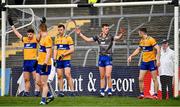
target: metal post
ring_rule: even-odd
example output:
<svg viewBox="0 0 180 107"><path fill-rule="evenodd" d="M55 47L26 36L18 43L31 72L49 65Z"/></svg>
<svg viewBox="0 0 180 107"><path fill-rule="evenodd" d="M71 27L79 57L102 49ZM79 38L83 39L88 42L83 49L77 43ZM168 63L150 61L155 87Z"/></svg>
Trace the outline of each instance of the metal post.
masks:
<svg viewBox="0 0 180 107"><path fill-rule="evenodd" d="M74 10L71 6L71 14L70 12L72 18L74 15ZM71 4L73 4L73 0L71 0Z"/></svg>
<svg viewBox="0 0 180 107"><path fill-rule="evenodd" d="M1 43L2 49L2 54L1 58L2 56L1 67L1 96L4 96L5 94L5 74L6 66L5 61L6 63L5 55L6 57L5 52L6 51L5 48L6 34L6 9L2 7L1 13L2 15L2 21L1 19L2 26L1 24L2 32L2 45ZM5 0L2 0L1 4L2 2L2 5L5 4Z"/></svg>
<svg viewBox="0 0 180 107"><path fill-rule="evenodd" d="M47 8L44 8L44 17L48 16L47 15ZM44 0L44 4L46 5L47 4L47 0Z"/></svg>
<svg viewBox="0 0 180 107"><path fill-rule="evenodd" d="M100 9L98 9L99 16L101 16L103 15L103 7L100 7ZM101 26L102 22L102 18L100 17L99 17L98 21L99 27ZM104 1L102 0L99 2L102 3Z"/></svg>
<svg viewBox="0 0 180 107"><path fill-rule="evenodd" d="M174 97L178 97L179 89L178 90L179 86L179 24L178 26L179 22L179 17L178 19L179 15L179 0L175 0L174 3L175 3L174 6L174 43L175 57L175 63L174 68L175 72L174 75L175 73L174 79L175 77L174 90Z"/></svg>
<svg viewBox="0 0 180 107"><path fill-rule="evenodd" d="M24 22L25 15L24 8L23 10L22 16L23 22L22 20L22 25L24 25L25 21ZM26 0L23 0L23 5L25 5Z"/></svg>
<svg viewBox="0 0 180 107"><path fill-rule="evenodd" d="M123 15L123 6L121 6L120 9L120 14ZM119 1L122 2L123 2L123 0Z"/></svg>
<svg viewBox="0 0 180 107"><path fill-rule="evenodd" d="M164 3L164 14L166 14L166 5ZM165 1L166 0L164 0L164 1Z"/></svg>

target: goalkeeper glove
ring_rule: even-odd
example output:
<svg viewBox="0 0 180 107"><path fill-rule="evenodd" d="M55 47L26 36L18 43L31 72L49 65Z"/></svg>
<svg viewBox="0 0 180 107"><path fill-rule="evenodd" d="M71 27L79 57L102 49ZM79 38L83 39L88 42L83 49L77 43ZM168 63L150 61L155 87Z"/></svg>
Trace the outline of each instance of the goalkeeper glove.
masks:
<svg viewBox="0 0 180 107"><path fill-rule="evenodd" d="M46 17L45 19L44 15L40 21L42 23L46 23Z"/></svg>
<svg viewBox="0 0 180 107"><path fill-rule="evenodd" d="M57 63L55 59L53 63L54 67L57 67Z"/></svg>
<svg viewBox="0 0 180 107"><path fill-rule="evenodd" d="M61 54L58 59L59 60L63 60L64 56L65 55Z"/></svg>
<svg viewBox="0 0 180 107"><path fill-rule="evenodd" d="M12 19L9 15L8 18L9 25L13 26L14 24Z"/></svg>

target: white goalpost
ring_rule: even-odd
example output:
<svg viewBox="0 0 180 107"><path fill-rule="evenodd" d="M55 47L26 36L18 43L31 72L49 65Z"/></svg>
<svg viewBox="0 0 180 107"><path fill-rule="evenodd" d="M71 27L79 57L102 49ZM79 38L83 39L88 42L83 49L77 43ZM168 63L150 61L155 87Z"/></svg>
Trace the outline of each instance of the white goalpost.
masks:
<svg viewBox="0 0 180 107"><path fill-rule="evenodd" d="M174 67L175 71L175 75L174 92L174 96L177 97L178 97L179 91L179 71L179 24L178 26L179 18L178 20L179 14L179 0L175 0L171 1L172 0L162 1L153 1L135 2L129 2L111 3L105 3L87 4L51 4L43 5L45 4L29 5L6 5L5 0L2 0L1 5L2 21L1 19L2 27L2 40L1 49L2 53L1 70L1 96L4 96L5 94L5 78L6 62L5 55L6 47L5 49L6 33L6 20L7 22L6 15L6 9L9 8L24 8L22 9L29 8L70 8L87 7L101 7L124 6L132 6L149 5L167 5L169 4L174 5L174 41L175 59L175 65Z"/></svg>

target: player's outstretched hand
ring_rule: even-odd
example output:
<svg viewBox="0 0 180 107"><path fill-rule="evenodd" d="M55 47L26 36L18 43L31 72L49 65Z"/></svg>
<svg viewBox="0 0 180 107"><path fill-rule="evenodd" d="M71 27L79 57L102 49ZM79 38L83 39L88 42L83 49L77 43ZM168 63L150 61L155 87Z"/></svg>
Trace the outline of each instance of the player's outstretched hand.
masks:
<svg viewBox="0 0 180 107"><path fill-rule="evenodd" d="M76 32L79 36L81 32L80 28L76 28L75 32Z"/></svg>
<svg viewBox="0 0 180 107"><path fill-rule="evenodd" d="M9 15L8 17L8 21L9 25L13 26L14 24L12 19Z"/></svg>
<svg viewBox="0 0 180 107"><path fill-rule="evenodd" d="M123 33L122 34L126 33L126 29L122 27L119 29L119 33Z"/></svg>
<svg viewBox="0 0 180 107"><path fill-rule="evenodd" d="M127 60L128 63L132 61L132 57L130 55Z"/></svg>
<svg viewBox="0 0 180 107"><path fill-rule="evenodd" d="M46 23L46 17L45 19L44 15L40 21L42 23Z"/></svg>

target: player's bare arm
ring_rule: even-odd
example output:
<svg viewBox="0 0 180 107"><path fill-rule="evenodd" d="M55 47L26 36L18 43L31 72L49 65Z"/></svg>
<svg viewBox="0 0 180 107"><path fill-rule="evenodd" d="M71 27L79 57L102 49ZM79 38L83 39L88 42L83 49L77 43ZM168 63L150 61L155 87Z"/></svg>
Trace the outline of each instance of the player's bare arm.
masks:
<svg viewBox="0 0 180 107"><path fill-rule="evenodd" d="M94 42L93 38L89 38L83 34L82 33L80 29L81 28L76 28L76 32L78 36L79 35L84 41L89 42Z"/></svg>
<svg viewBox="0 0 180 107"><path fill-rule="evenodd" d="M136 56L138 54L140 54L138 53L142 50L141 49L139 46L128 58L127 61L130 62L132 61L132 57Z"/></svg>
<svg viewBox="0 0 180 107"><path fill-rule="evenodd" d="M23 36L21 35L15 27L12 19L9 15L8 18L9 25L11 25L11 27L16 36L20 39L22 39Z"/></svg>
<svg viewBox="0 0 180 107"><path fill-rule="evenodd" d="M50 58L51 48L46 48L46 53L47 51L46 58L44 64L47 64Z"/></svg>
<svg viewBox="0 0 180 107"><path fill-rule="evenodd" d="M118 31L118 35L115 35L114 39L115 41L119 40L123 37L125 32L126 32L124 28L120 28L119 33Z"/></svg>
<svg viewBox="0 0 180 107"><path fill-rule="evenodd" d="M66 52L62 54L65 56L73 53L75 49L74 50L74 45L71 45L69 50Z"/></svg>
<svg viewBox="0 0 180 107"><path fill-rule="evenodd" d="M155 45L154 48L155 48L157 53L156 54L156 64L158 68L160 65L160 49L159 45Z"/></svg>

